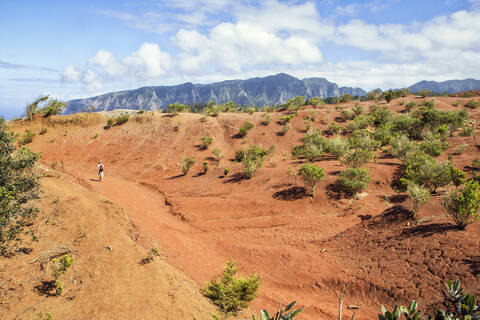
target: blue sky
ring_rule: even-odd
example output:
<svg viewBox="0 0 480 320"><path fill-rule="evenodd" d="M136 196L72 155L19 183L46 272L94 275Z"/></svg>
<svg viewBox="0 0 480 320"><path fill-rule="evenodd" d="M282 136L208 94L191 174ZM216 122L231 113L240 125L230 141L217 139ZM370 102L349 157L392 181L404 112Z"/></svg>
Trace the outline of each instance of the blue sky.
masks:
<svg viewBox="0 0 480 320"><path fill-rule="evenodd" d="M171 85L185 82L204 83L229 79L242 79L285 72L298 77L324 77L343 86L357 86L365 89L403 87L424 79L440 81L450 79L479 78L478 69L480 58L480 0L366 0L268 1L240 0L87 1L16 1L0 0L0 114L9 117L21 115L25 106L39 95L46 94L65 100L149 85Z"/></svg>

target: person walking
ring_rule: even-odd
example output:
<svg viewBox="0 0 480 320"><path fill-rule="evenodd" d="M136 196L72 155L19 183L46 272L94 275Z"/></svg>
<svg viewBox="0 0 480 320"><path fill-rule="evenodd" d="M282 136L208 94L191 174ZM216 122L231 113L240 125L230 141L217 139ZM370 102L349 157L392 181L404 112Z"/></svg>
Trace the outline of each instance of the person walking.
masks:
<svg viewBox="0 0 480 320"><path fill-rule="evenodd" d="M98 163L98 169L99 181L102 182L103 182L104 176L104 166L100 160Z"/></svg>

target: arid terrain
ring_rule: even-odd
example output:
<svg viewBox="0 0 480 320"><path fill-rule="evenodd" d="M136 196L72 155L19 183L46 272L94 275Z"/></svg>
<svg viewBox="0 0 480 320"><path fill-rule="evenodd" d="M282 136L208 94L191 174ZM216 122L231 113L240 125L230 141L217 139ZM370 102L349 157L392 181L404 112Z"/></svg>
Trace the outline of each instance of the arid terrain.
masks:
<svg viewBox="0 0 480 320"><path fill-rule="evenodd" d="M279 111L270 113L272 120L269 125L263 125L264 113L221 113L216 117L190 113L174 115L152 112L134 115L123 125L104 129L108 117L98 114L81 114L46 118L38 117L32 121L17 120L10 123L11 130L21 134L28 128L37 133L46 126L46 134L37 134L28 147L42 153L40 169L44 194L37 204L41 210L35 225L39 241L26 244L34 251L0 261L0 319L31 319L42 310L53 310L57 319L210 319L216 308L198 292L204 282L219 274L228 260L236 260L243 274L258 273L262 279L258 297L244 313L246 319L263 308L274 310L280 303L294 301L307 308L299 315L299 319L333 319L337 318L340 290L345 283L344 316L349 319L353 311L346 308L350 305L358 306L356 320L375 319L381 304L390 306L417 298L423 310L436 304L441 298L440 287L445 280L461 279L470 293L480 294L480 223L470 224L464 232L457 229L440 204L447 188L440 189L420 211L418 221L412 220L411 203L405 193L397 193L392 187L392 180L402 162L378 151L378 158L368 165L372 179L367 190L354 199L340 196L333 190L338 173L346 168L341 162L326 156L315 163L327 172L313 199L307 196L300 179L292 174L304 161L291 158L291 149L302 142L305 131L304 117L315 115L312 128L323 130L341 115L334 105L315 110L308 106L290 121L291 129L284 135L279 134L282 126L276 122L285 114ZM47 277L36 259L56 244L68 247L75 259L70 281L62 297L47 297L37 288ZM275 152L251 180L242 178L242 164L232 162L236 149L247 147L255 143L266 149L273 145ZM453 165L468 172L468 167L480 154L478 134L471 137L455 136L448 138L451 147L438 158L444 161L459 143L469 144L463 155L453 155ZM436 106L443 110L460 110L469 99L456 97L434 97ZM388 108L400 113L408 101L424 102L422 97L409 96L391 101ZM156 242L162 254L151 263L141 266L139 262ZM181 175L180 162L187 155L198 160L186 176ZM243 139L235 136L244 121L251 121L255 126ZM105 182L97 182L97 163L100 159L105 165ZM212 136L213 144L206 150L200 150L200 137ZM224 158L217 164L211 151L216 147L222 150ZM478 109L468 109L475 126L480 117ZM210 170L203 175L202 164L206 160ZM373 101L361 102L366 112ZM231 168L229 175L224 176L224 168ZM351 107L355 102L338 104Z"/></svg>

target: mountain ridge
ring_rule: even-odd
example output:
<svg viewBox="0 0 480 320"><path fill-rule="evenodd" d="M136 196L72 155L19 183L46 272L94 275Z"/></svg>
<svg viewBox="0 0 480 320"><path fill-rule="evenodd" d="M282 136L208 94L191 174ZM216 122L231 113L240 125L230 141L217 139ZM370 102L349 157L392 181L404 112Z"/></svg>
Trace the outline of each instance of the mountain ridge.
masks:
<svg viewBox="0 0 480 320"><path fill-rule="evenodd" d="M135 89L112 92L88 98L71 100L67 102L66 114L82 112L92 107L97 111L110 111L115 109L156 110L162 109L173 103L178 102L186 104L214 102L220 104L230 101L240 105L255 105L259 106L283 104L290 99L298 96L327 98L348 94L355 96L364 96L367 92L359 87L340 87L335 83L329 81L325 78L315 77L300 79L284 73L279 74L252 78L243 80L239 79L227 80L206 84L195 84L191 82L186 82L182 84L169 86L146 86ZM418 92L424 89L430 90L435 93L455 93L468 90L480 89L480 80L469 79L449 80L441 82L423 80L412 85L408 89L413 92Z"/></svg>

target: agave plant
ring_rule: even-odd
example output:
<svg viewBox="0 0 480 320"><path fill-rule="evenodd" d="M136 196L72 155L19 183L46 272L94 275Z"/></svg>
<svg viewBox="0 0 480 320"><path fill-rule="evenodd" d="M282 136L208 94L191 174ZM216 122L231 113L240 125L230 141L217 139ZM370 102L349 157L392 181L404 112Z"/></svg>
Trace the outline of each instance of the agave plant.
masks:
<svg viewBox="0 0 480 320"><path fill-rule="evenodd" d="M284 308L280 308L278 312L277 312L272 316L271 317L267 310L262 310L260 313L260 320L290 320L294 318L297 314L301 312L304 308L300 308L295 310L290 311L292 308L296 303L296 301L293 301ZM252 315L252 320L256 320L255 316Z"/></svg>

